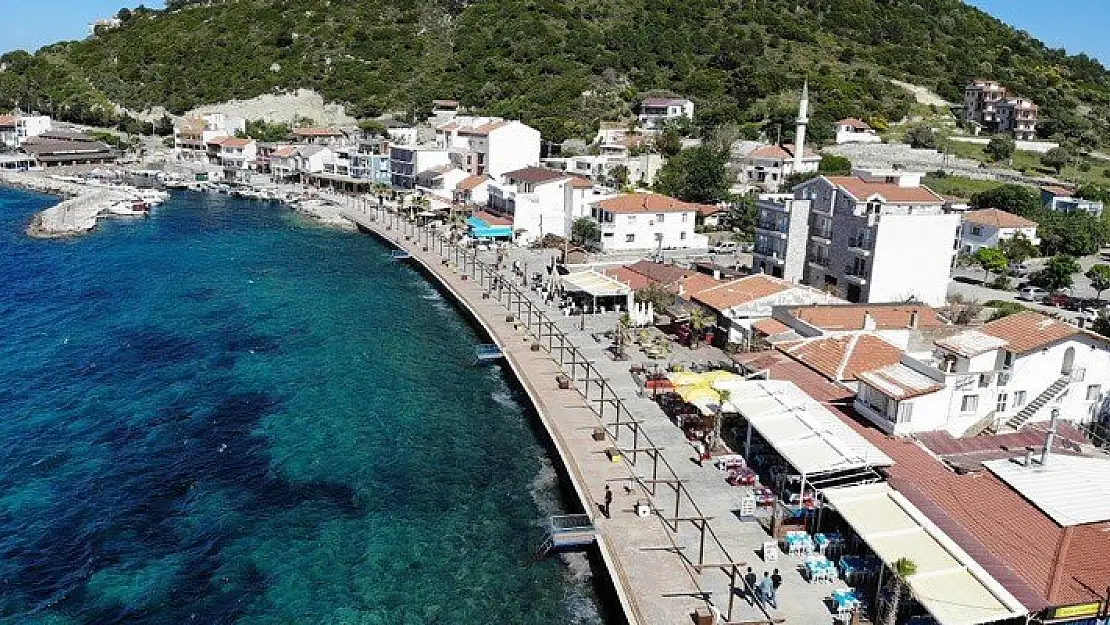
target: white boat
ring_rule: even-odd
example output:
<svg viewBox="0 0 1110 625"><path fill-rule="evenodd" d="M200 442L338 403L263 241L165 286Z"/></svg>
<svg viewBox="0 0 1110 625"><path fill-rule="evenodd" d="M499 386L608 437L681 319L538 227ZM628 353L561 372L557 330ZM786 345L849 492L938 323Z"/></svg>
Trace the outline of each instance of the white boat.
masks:
<svg viewBox="0 0 1110 625"><path fill-rule="evenodd" d="M107 208L107 212L111 215L116 216L126 216L130 217L137 216L149 216L149 209L146 203L142 200L138 198L131 199L118 201Z"/></svg>

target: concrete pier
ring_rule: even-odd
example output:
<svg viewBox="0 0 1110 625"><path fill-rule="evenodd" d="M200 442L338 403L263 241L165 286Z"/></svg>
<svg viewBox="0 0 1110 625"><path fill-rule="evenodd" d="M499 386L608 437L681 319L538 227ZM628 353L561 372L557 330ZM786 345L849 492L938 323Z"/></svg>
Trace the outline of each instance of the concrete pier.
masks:
<svg viewBox="0 0 1110 625"><path fill-rule="evenodd" d="M27 235L38 238L57 238L73 236L93 230L96 226L97 216L114 204L128 199L128 194L122 191L67 182L44 176L27 173L0 172L0 185L9 186L59 196L65 199L58 204L35 215L27 229Z"/></svg>

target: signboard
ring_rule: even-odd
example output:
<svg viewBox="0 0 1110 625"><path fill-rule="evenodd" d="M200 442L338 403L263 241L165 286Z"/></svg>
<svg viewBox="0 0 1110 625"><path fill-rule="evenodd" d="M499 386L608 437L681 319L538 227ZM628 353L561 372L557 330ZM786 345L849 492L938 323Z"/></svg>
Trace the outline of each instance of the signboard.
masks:
<svg viewBox="0 0 1110 625"><path fill-rule="evenodd" d="M1097 616L1102 606L1102 602L1089 602L1091 603L1078 604L1053 608L1049 609L1049 619L1060 619Z"/></svg>
<svg viewBox="0 0 1110 625"><path fill-rule="evenodd" d="M746 518L755 516L756 508L756 499L754 495L749 495L742 498L740 510L740 516Z"/></svg>

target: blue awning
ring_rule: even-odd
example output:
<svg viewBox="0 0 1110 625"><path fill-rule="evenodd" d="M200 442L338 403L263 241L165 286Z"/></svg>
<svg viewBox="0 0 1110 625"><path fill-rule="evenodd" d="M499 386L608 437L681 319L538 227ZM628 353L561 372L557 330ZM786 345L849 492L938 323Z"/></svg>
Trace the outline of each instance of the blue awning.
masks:
<svg viewBox="0 0 1110 625"><path fill-rule="evenodd" d="M491 225L479 218L470 215L466 222L469 227L471 236L475 238L512 238L512 227L508 225Z"/></svg>

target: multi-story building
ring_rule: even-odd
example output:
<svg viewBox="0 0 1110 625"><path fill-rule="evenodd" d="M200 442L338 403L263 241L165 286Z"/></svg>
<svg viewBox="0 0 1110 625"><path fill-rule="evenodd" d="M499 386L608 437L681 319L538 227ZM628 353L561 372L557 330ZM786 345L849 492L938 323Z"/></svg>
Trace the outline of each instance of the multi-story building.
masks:
<svg viewBox="0 0 1110 625"><path fill-rule="evenodd" d="M209 158L207 145L209 141L223 137L233 137L246 131L246 119L230 117L221 113L212 113L197 117L188 117L175 124L174 131L174 152L176 157L181 160L190 160L205 161Z"/></svg>
<svg viewBox="0 0 1110 625"><path fill-rule="evenodd" d="M647 98L640 103L638 114L638 120L641 127L647 129L656 129L660 128L670 121L681 119L693 119L694 113L694 104L691 100L684 98Z"/></svg>
<svg viewBox="0 0 1110 625"><path fill-rule="evenodd" d="M963 224L961 230L961 253L972 255L981 247L998 247L999 243L1020 235L1035 245L1040 244L1037 235L1037 223L1014 214L996 209L983 209L963 213Z"/></svg>
<svg viewBox="0 0 1110 625"><path fill-rule="evenodd" d="M507 172L539 164L541 139L538 131L518 121L492 117L455 116L451 121L436 128L435 145L449 151L454 164L472 175L488 175L496 179Z"/></svg>
<svg viewBox="0 0 1110 625"><path fill-rule="evenodd" d="M802 240L799 232L805 224L805 267L801 280L811 286L832 291L852 302L889 302L913 299L932 305L944 303L959 235L960 215L944 213L944 199L920 183L923 174L898 170L855 169L852 176L820 176L794 187L794 200L808 200L808 205L792 202L775 211L766 203L762 204L764 246L759 259L773 269L780 257L783 275L787 275L786 259L798 259L799 251L790 248ZM808 206L808 224L800 218ZM796 265L790 265L791 274L796 276Z"/></svg>
<svg viewBox="0 0 1110 625"><path fill-rule="evenodd" d="M775 306L788 306L845 303L837 297L823 291L766 275L753 275L726 282L700 291L692 295L692 300L716 313L716 336L722 337L717 343L748 349L754 347L756 335L755 323L771 318Z"/></svg>
<svg viewBox="0 0 1110 625"><path fill-rule="evenodd" d="M1036 137L1035 133L1038 108L1032 101L1021 97L1007 98L1007 89L996 82L977 80L965 87L964 104L964 116L966 120L992 132L1010 132L1019 140L1032 140Z"/></svg>
<svg viewBox="0 0 1110 625"><path fill-rule="evenodd" d="M371 181L376 184L390 184L391 176L388 141L381 139L361 140L353 149L350 156L350 174L353 178Z"/></svg>
<svg viewBox="0 0 1110 625"><path fill-rule="evenodd" d="M654 184L655 177L665 162L663 155L652 153L642 153L634 156L630 155L630 151L626 146L619 144L601 144L599 148L599 153L562 158L549 158L542 161L545 166L563 170L571 174L586 177L598 183L616 185L617 181L614 175L616 168L624 166L628 185L650 186Z"/></svg>
<svg viewBox="0 0 1110 625"><path fill-rule="evenodd" d="M14 115L0 115L0 147L13 148L18 146L17 119Z"/></svg>
<svg viewBox="0 0 1110 625"><path fill-rule="evenodd" d="M804 276L809 235L810 200L798 199L774 199L764 196L756 204L757 214L753 252L753 270L796 283L801 282Z"/></svg>
<svg viewBox="0 0 1110 625"><path fill-rule="evenodd" d="M336 146L346 143L348 135L341 130L334 128L316 127L293 128L291 135L292 140L296 143L317 145Z"/></svg>
<svg viewBox="0 0 1110 625"><path fill-rule="evenodd" d="M880 143L882 140L871 126L862 120L855 118L847 118L841 120L836 123L836 131L835 140L837 144L856 143Z"/></svg>
<svg viewBox="0 0 1110 625"><path fill-rule="evenodd" d="M750 142L739 142L732 151L732 168L736 176L736 184L742 188L764 192L774 192L779 190L780 186L786 178L796 173L816 172L820 166L821 156L807 149L801 156L800 163L795 159L796 149L792 144L779 145L757 144Z"/></svg>
<svg viewBox="0 0 1110 625"><path fill-rule="evenodd" d="M437 166L451 163L450 155L446 149L435 146L406 146L391 144L389 150L390 181L394 188L410 190L415 188L415 178L417 174Z"/></svg>
<svg viewBox="0 0 1110 625"><path fill-rule="evenodd" d="M1041 190L1041 198L1045 209L1057 212L1085 212L1097 217L1101 215L1104 207L1103 202L1095 200L1090 200L1077 197L1072 190L1058 186L1043 186Z"/></svg>
<svg viewBox="0 0 1110 625"><path fill-rule="evenodd" d="M986 429L1019 429L1028 423L1049 420L1054 410L1061 419L1085 424L1103 417L1106 390L1110 390L1110 351L1106 338L1032 311L1012 315L971 330L937 340L932 354L903 356L899 364L862 375L860 392L856 400L856 409L886 432L898 435L943 430L955 436L974 435Z"/></svg>
<svg viewBox="0 0 1110 625"><path fill-rule="evenodd" d="M489 207L492 212L512 218L514 231L520 243L530 243L548 234L564 237L569 237L573 223L576 219L590 215L590 202L602 196L594 188L593 184L584 178L570 175L562 171L536 167L527 167L522 169L505 173L500 182L489 183L486 190Z"/></svg>
<svg viewBox="0 0 1110 625"><path fill-rule="evenodd" d="M253 168L258 151L257 142L250 138L220 137L209 140L206 144L209 163L220 165L226 169L245 170Z"/></svg>
<svg viewBox="0 0 1110 625"><path fill-rule="evenodd" d="M651 193L634 193L620 195L591 202L591 215L599 225L599 239L597 243L602 252L634 250L708 249L708 237L694 232L699 205L689 203L667 196Z"/></svg>
<svg viewBox="0 0 1110 625"><path fill-rule="evenodd" d="M6 147L13 148L18 147L31 138L40 136L50 131L52 127L52 121L49 116L33 115L23 115L18 113L13 115L0 115L0 147Z"/></svg>

